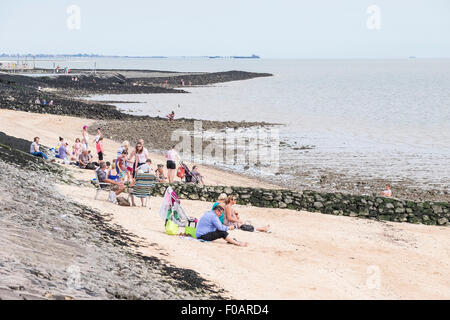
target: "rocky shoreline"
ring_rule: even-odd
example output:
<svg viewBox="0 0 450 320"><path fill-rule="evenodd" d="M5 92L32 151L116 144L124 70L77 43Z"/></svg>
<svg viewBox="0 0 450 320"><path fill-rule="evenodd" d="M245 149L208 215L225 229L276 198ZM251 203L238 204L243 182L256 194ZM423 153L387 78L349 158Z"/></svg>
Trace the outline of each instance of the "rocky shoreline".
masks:
<svg viewBox="0 0 450 320"><path fill-rule="evenodd" d="M176 88L181 78L188 84L189 80L193 85L206 85L221 82L244 80L260 77L272 76L270 74L235 71L212 73L193 73L181 76L170 71L164 79L168 81L167 86L162 86L162 77L153 76L154 72L139 71L148 76L132 77L127 76L136 76L136 71L115 70L97 74L97 76L85 71L77 76L77 81L73 81L71 75L64 75L56 76L52 74L41 76L29 76L0 73L0 108L30 112L75 116L92 119L149 119L150 117L138 117L120 112L115 106L105 103L85 100L81 98L95 94L140 94L163 93L188 93L188 87L184 87L185 90ZM47 105L42 105L44 99L48 102L53 99L53 106ZM40 104L35 104L36 97L40 99Z"/></svg>
<svg viewBox="0 0 450 320"><path fill-rule="evenodd" d="M56 190L55 185L63 183L80 184L63 168L18 150L8 145L0 144L0 169L3 173L3 177L0 181L0 187L3 191L0 195L0 240L2 244L0 255L0 299L52 299L61 300L84 299L222 299L227 296L225 292L209 283L194 271L175 267L158 258L141 255L136 249L140 246L146 246L138 237L127 232L118 225L110 223L111 216L103 215L81 204L73 202L65 198ZM19 145L24 142L11 137L3 137L2 141Z"/></svg>

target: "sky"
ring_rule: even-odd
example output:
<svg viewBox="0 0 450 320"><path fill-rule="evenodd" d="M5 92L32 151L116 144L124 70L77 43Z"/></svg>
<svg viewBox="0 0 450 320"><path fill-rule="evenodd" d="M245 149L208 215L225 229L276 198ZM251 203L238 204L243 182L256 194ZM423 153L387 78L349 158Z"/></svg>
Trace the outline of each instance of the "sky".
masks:
<svg viewBox="0 0 450 320"><path fill-rule="evenodd" d="M450 58L450 0L276 0L158 0L111 0L107 1L99 0L28 0L0 0L0 53L17 54L60 54L91 53L107 55L162 56L246 55L257 54L264 58L405 58L411 56L426 58Z"/></svg>

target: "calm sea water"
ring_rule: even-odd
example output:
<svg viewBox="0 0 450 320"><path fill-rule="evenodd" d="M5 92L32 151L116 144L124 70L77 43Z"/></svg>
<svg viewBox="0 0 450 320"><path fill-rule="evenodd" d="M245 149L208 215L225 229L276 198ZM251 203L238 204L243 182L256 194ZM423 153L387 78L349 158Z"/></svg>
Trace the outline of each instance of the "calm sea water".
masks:
<svg viewBox="0 0 450 320"><path fill-rule="evenodd" d="M230 120L265 121L285 124L280 131L281 140L287 143L280 148L280 174L273 179L287 179L294 184L302 175L304 184L313 183L325 171L370 178L381 178L390 181L407 180L418 186L450 188L450 60L407 59L403 60L271 60L193 59L96 59L97 68L121 68L184 71L215 71L238 70L273 73L273 77L219 84L212 86L186 89L190 94L168 94L101 96L93 99L140 101L136 104L117 104L120 109L132 110L134 114L158 115L163 116L174 110L177 117L184 117L215 120ZM297 145L314 145L312 150L295 150L288 146ZM93 61L85 61L85 67L91 68ZM84 62L77 62L72 67L80 67Z"/></svg>

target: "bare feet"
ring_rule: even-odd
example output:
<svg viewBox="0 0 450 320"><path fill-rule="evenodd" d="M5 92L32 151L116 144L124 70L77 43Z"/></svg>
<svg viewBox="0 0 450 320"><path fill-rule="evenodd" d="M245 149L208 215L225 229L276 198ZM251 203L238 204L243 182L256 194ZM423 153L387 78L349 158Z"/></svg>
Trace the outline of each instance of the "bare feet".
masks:
<svg viewBox="0 0 450 320"><path fill-rule="evenodd" d="M270 228L270 225L266 225L266 226L258 228L257 229L258 231L263 232L268 232Z"/></svg>

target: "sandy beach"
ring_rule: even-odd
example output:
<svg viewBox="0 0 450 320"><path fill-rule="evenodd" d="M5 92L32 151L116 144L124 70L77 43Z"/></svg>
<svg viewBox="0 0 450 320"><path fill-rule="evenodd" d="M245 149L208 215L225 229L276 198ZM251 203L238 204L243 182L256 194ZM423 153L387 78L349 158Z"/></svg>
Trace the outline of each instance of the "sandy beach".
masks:
<svg viewBox="0 0 450 320"><path fill-rule="evenodd" d="M41 144L50 147L55 147L60 136L63 136L68 143L72 145L76 138L81 138L81 132L83 125L91 126L96 121L89 119L83 119L75 117L44 114L39 114L7 110L0 110L0 126L2 131L9 135L24 139L31 140L36 136L40 137ZM274 188L280 188L278 186L263 182L240 175L216 169L206 166L199 165L199 169L205 177L205 183L209 185L225 185L244 186ZM104 141L105 153L105 160L110 161L116 157L116 152L121 144L105 137ZM162 154L150 153L150 157L154 166L159 163L166 164L166 159ZM89 181L92 172L80 170ZM95 136L90 136L91 144ZM191 166L191 162L185 162Z"/></svg>
<svg viewBox="0 0 450 320"><path fill-rule="evenodd" d="M247 248L236 247L219 240L212 243L203 243L192 239L165 235L162 220L157 215L162 198L156 197L151 198L151 209L136 207L120 207L106 201L106 193L99 200L95 200L93 187L62 184L56 189L67 198L112 216L112 221L143 240L137 250L145 255L160 257L176 266L194 270L226 292L229 297L241 299L450 299L450 289L450 228L443 227L371 221L354 218L333 216L283 209L271 209L242 206L238 209L245 220L249 220L255 225L271 224L271 234L232 231L232 236L249 243ZM72 117L0 110L0 128L6 134L25 139L39 136L43 145L52 146L56 144L60 135L70 143L81 134L81 126L90 125L94 121ZM205 175L207 184L274 188L275 186L240 175L200 166L201 172ZM199 217L211 207L212 203L197 201L183 200L182 204L189 215ZM67 166L78 180L87 181L93 178L93 172ZM119 144L109 139L104 140L106 159L113 157ZM158 154L150 154L154 163L164 163L164 157Z"/></svg>

